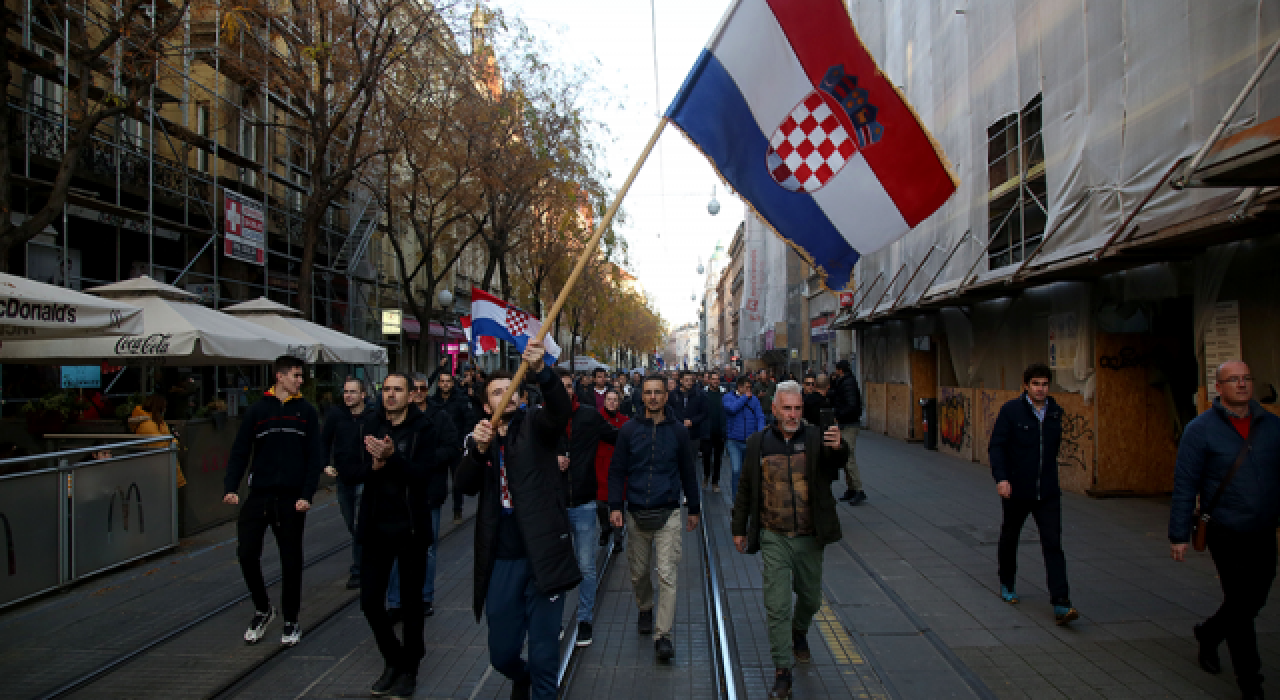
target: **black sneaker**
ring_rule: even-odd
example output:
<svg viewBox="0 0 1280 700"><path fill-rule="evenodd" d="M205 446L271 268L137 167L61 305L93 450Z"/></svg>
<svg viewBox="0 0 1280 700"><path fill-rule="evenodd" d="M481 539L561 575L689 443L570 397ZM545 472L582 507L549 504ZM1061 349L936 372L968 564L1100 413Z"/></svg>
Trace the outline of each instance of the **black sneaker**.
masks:
<svg viewBox="0 0 1280 700"><path fill-rule="evenodd" d="M769 694L769 698L783 699L791 697L792 675L790 669L777 669L775 673L775 683Z"/></svg>
<svg viewBox="0 0 1280 700"><path fill-rule="evenodd" d="M806 635L803 631L792 630L793 648L793 653L798 663L810 663L812 658L811 651L807 641Z"/></svg>
<svg viewBox="0 0 1280 700"><path fill-rule="evenodd" d="M416 689L416 676L406 673L398 676L386 695L395 700L410 700L413 696Z"/></svg>
<svg viewBox="0 0 1280 700"><path fill-rule="evenodd" d="M527 677L521 680L517 680L512 682L511 700L530 700L531 696L531 678Z"/></svg>
<svg viewBox="0 0 1280 700"><path fill-rule="evenodd" d="M850 505L857 505L867 500L867 496L864 490L855 491L853 497L848 501Z"/></svg>
<svg viewBox="0 0 1280 700"><path fill-rule="evenodd" d="M361 576L357 572L350 575L345 587L349 590L355 590L361 588Z"/></svg>
<svg viewBox="0 0 1280 700"><path fill-rule="evenodd" d="M424 617L430 617L434 615L434 607L432 602L428 601L423 603L423 611Z"/></svg>
<svg viewBox="0 0 1280 700"><path fill-rule="evenodd" d="M463 517L461 510L455 510L453 516L453 524L458 525L462 524Z"/></svg>
<svg viewBox="0 0 1280 700"><path fill-rule="evenodd" d="M578 625L577 635L575 643L575 647L585 647L591 645L592 641L592 623L585 621L580 621Z"/></svg>
<svg viewBox="0 0 1280 700"><path fill-rule="evenodd" d="M391 624L394 625L403 621L403 613L400 607L387 608L387 615Z"/></svg>
<svg viewBox="0 0 1280 700"><path fill-rule="evenodd" d="M277 613L273 607L264 612L260 611L255 612L250 624L244 635L245 642L249 644L255 644L260 641L265 635L266 629Z"/></svg>
<svg viewBox="0 0 1280 700"><path fill-rule="evenodd" d="M669 636L662 636L657 639L655 643L655 651L658 659L662 661L668 661L673 658L675 654L673 644Z"/></svg>
<svg viewBox="0 0 1280 700"><path fill-rule="evenodd" d="M386 665L382 674L375 682L371 688L370 692L372 696L379 697L387 695L400 675L396 669L389 665Z"/></svg>
<svg viewBox="0 0 1280 700"><path fill-rule="evenodd" d="M841 496L839 500L847 502L853 500L857 492L851 489L847 489L845 493Z"/></svg>
<svg viewBox="0 0 1280 700"><path fill-rule="evenodd" d="M1206 638L1201 625L1197 624L1193 628L1193 636L1199 642L1198 660L1200 667L1205 671L1212 674L1219 674L1222 669L1217 644Z"/></svg>
<svg viewBox="0 0 1280 700"><path fill-rule="evenodd" d="M653 614L652 610L643 610L639 612L638 623L638 630L640 634L653 634Z"/></svg>

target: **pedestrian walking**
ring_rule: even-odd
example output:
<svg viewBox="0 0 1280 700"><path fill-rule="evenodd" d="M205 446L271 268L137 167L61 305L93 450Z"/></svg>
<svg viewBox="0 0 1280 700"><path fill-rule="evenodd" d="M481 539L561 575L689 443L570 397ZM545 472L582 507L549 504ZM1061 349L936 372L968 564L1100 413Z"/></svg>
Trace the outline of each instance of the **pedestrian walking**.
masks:
<svg viewBox="0 0 1280 700"><path fill-rule="evenodd" d="M1196 548L1207 547L1217 571L1224 600L1214 615L1192 629L1199 644L1198 664L1210 674L1222 671L1218 648L1225 640L1243 698L1263 698L1261 664L1254 622L1267 599L1276 574L1277 556L1276 528L1280 520L1280 420L1253 399L1253 379L1247 363L1227 362L1217 368L1215 387L1220 395L1211 408L1190 422L1184 431L1178 453L1168 535L1174 561L1183 561L1192 536L1193 510L1199 502L1199 527L1206 528Z"/></svg>
<svg viewBox="0 0 1280 700"><path fill-rule="evenodd" d="M831 408L830 403L826 396L826 392L829 387L827 375L807 375L803 381L803 419L811 425L823 425L821 410Z"/></svg>
<svg viewBox="0 0 1280 700"><path fill-rule="evenodd" d="M703 489L711 488L713 492L720 493L719 483L723 453L725 449L725 433L727 426L727 418L723 402L725 393L720 384L720 379L717 373L709 372L706 379L707 383L706 393L707 417L703 424L701 439L701 448L703 464Z"/></svg>
<svg viewBox="0 0 1280 700"><path fill-rule="evenodd" d="M359 464L339 466L342 477L364 485L357 532L362 549L362 570L361 607L384 662L384 670L371 687L372 695L409 699L414 693L419 665L425 654L424 629L425 606L420 596L410 594L404 602L402 639L395 635L393 618L386 603L393 580L403 591L422 591L427 575L427 553L435 540L439 522L432 522L429 500L432 484L439 474L447 474L448 443L452 441L451 424L434 421L412 402L412 380L403 374L391 373L383 380L380 409L369 414L362 423L364 451Z"/></svg>
<svg viewBox="0 0 1280 700"><path fill-rule="evenodd" d="M688 428L666 414L667 398L666 382L660 377L646 377L643 384L645 415L627 423L619 432L609 474L609 498L612 525L616 528L624 526L623 506L626 506L625 524L631 540L627 550L634 593L639 610L638 627L641 634L654 634L657 659L665 661L674 657L674 646L671 637L676 604L677 578L681 554L681 497L686 498L688 514L684 520L686 532L695 529L699 523L700 499ZM651 572L657 566L659 589L656 620L654 614L654 596Z"/></svg>
<svg viewBox="0 0 1280 700"><path fill-rule="evenodd" d="M773 381L768 370L762 368L758 373L757 378L752 385L752 390L753 394L758 400L764 412L765 416L766 422L770 421L771 415L773 398L777 383Z"/></svg>
<svg viewBox="0 0 1280 700"><path fill-rule="evenodd" d="M1001 406L989 443L989 460L1002 506L1003 517L997 552L1001 599L1014 605L1020 601L1016 589L1018 544L1022 528L1028 515L1035 519L1039 532L1051 602L1057 624L1064 625L1080 616L1070 601L1064 551L1062 547L1061 500L1057 461L1062 432L1062 410L1048 394L1052 374L1048 366L1037 363L1029 366L1023 373L1023 394Z"/></svg>
<svg viewBox="0 0 1280 700"><path fill-rule="evenodd" d="M685 370L680 373L679 380L679 387L671 396L670 402L675 412L675 418L683 424L689 433L691 456L696 459L698 449L703 427L707 414L706 397L700 389L695 386L695 374L691 371Z"/></svg>
<svg viewBox="0 0 1280 700"><path fill-rule="evenodd" d="M466 444L466 451L457 471L459 485L465 495L478 495L475 535L473 609L478 623L487 607L489 656L493 668L513 681L512 700L531 698L553 700L558 691L559 632L566 592L582 582L571 540L571 526L562 502L562 480L557 458L559 440L571 418L572 402L562 383L543 362L545 351L541 342L529 341L522 356L544 394L545 406L521 410L509 402L497 431L488 418L478 422ZM486 414L491 416L512 378L505 372L493 372L485 386ZM527 636L528 662L520 657Z"/></svg>
<svg viewBox="0 0 1280 700"><path fill-rule="evenodd" d="M432 405L442 410L450 417L459 436L458 444L460 447L462 438L470 433L478 419L467 396L457 389L456 379L452 373L445 371L438 376L436 390L429 400ZM453 485L451 492L452 497L453 525L461 524L464 501L463 494L456 488L456 476L457 460L450 465L449 475Z"/></svg>
<svg viewBox="0 0 1280 700"><path fill-rule="evenodd" d="M362 424L366 407L367 393L363 380L348 376L343 384L342 405L332 405L327 411L321 435L321 445L327 459L324 471L331 477L336 477L336 490L340 511L352 540L353 559L349 569L348 589L359 589L361 585L361 547L357 536L357 519L364 485L343 475L350 473L350 469L337 469L337 464L355 466L362 460L365 453Z"/></svg>
<svg viewBox="0 0 1280 700"><path fill-rule="evenodd" d="M735 391L724 395L723 402L727 421L726 436L726 448L730 458L731 474L731 496L736 498L742 467L746 441L749 436L764 429L766 425L764 414L759 402L752 394L751 381L749 377L743 376L738 378Z"/></svg>
<svg viewBox="0 0 1280 700"><path fill-rule="evenodd" d="M599 448L602 444L614 444L618 429L604 419L602 414L591 405L583 403L571 392L572 380L570 375L562 369L560 376L565 389L572 397L572 415L562 439L561 453L557 458L563 474L569 521L573 531L573 543L582 580L578 587L577 624L576 647L591 645L597 577L595 562L599 537L597 496L599 491L595 465Z"/></svg>
<svg viewBox="0 0 1280 700"><path fill-rule="evenodd" d="M774 402L775 425L751 436L747 441L742 478L732 511L731 530L737 551L744 553L762 553L762 580L771 655L775 668L775 681L769 698L790 698L792 657L801 664L812 661L806 633L822 602L822 572L824 547L842 538L836 501L830 486L845 463L847 446L842 440L837 424L823 427L803 421L804 400L801 386L792 380L777 384ZM796 593L793 611L792 592Z"/></svg>
<svg viewBox="0 0 1280 700"><path fill-rule="evenodd" d="M614 444L602 442L598 445L596 457L597 497L597 511L601 530L598 544L601 548L608 544L608 540L612 535L616 547L622 549L625 529L621 528L614 529L609 517L608 494L608 475L614 449ZM619 410L621 399L619 392L612 390L606 393L605 406L602 416L613 428L620 428L630 419Z"/></svg>
<svg viewBox="0 0 1280 700"><path fill-rule="evenodd" d="M281 562L281 592L284 621L281 644L290 647L300 642L299 618L305 518L313 500L324 463L319 417L314 407L299 394L303 380L303 361L290 356L280 356L274 363L275 384L248 408L231 450L224 479L224 504L239 505L238 488L247 471L250 491L239 511L237 526L237 557L256 612L243 638L251 645L261 640L276 613L270 603L260 563L265 533L269 527L275 537Z"/></svg>
<svg viewBox="0 0 1280 700"><path fill-rule="evenodd" d="M603 408L604 394L608 387L608 371L602 367L596 367L591 374L590 385L585 378L581 381L576 395L580 402L598 411Z"/></svg>
<svg viewBox="0 0 1280 700"><path fill-rule="evenodd" d="M846 491L840 500L848 502L852 505L857 505L865 501L867 497L863 487L856 458L856 446L863 410L862 398L859 386L850 364L847 360L841 360L836 363L835 375L828 396L841 430L842 437L849 446L848 459L845 468Z"/></svg>

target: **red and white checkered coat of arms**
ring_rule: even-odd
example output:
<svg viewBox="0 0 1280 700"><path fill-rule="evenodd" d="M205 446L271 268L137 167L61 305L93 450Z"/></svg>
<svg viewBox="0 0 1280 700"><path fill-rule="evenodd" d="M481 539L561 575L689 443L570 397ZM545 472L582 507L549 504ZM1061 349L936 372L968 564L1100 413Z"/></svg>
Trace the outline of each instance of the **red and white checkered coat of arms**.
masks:
<svg viewBox="0 0 1280 700"><path fill-rule="evenodd" d="M528 335L531 317L531 315L515 307L508 306L506 310L506 325L510 333L514 336Z"/></svg>
<svg viewBox="0 0 1280 700"><path fill-rule="evenodd" d="M827 184L846 164L860 148L865 148L879 141L883 135L883 128L876 120L876 108L868 100L867 91L857 87L856 77L845 74L843 66L838 64L829 70L818 89L811 91L788 115L772 134L766 159L768 168L774 180L792 192L814 192Z"/></svg>

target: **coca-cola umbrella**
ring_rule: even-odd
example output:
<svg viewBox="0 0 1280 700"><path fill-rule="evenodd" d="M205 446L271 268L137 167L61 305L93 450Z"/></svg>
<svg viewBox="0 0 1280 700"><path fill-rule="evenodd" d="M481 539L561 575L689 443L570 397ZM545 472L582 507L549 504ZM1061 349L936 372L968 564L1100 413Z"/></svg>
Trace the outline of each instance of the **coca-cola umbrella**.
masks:
<svg viewBox="0 0 1280 700"><path fill-rule="evenodd" d="M287 354L306 359L311 352L310 344L200 305L193 294L145 276L87 290L90 294L113 300L122 300L143 309L143 329L138 333L116 337L99 336L90 338L6 341L0 346L0 361L51 364L84 364L106 360L112 364L178 365L182 366L265 363Z"/></svg>
<svg viewBox="0 0 1280 700"><path fill-rule="evenodd" d="M143 328L141 308L127 303L98 297L14 275L0 272L0 340L63 338L79 338L98 335L123 335L140 333Z"/></svg>
<svg viewBox="0 0 1280 700"><path fill-rule="evenodd" d="M303 319L300 311L263 297L253 300L226 307L222 311L269 329L313 344L314 358L307 361L323 363L388 364L387 350L377 345Z"/></svg>

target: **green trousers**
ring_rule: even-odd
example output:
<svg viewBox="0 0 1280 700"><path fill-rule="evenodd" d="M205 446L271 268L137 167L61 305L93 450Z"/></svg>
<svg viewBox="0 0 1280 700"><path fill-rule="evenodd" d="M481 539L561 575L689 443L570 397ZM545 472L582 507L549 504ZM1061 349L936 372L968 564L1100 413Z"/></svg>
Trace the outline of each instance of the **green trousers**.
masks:
<svg viewBox="0 0 1280 700"><path fill-rule="evenodd" d="M822 604L822 580L823 548L813 536L788 537L763 528L761 532L760 550L763 562L763 589L771 654L776 668L790 668L792 664L792 631L806 632ZM791 601L793 591L795 595L794 614Z"/></svg>

